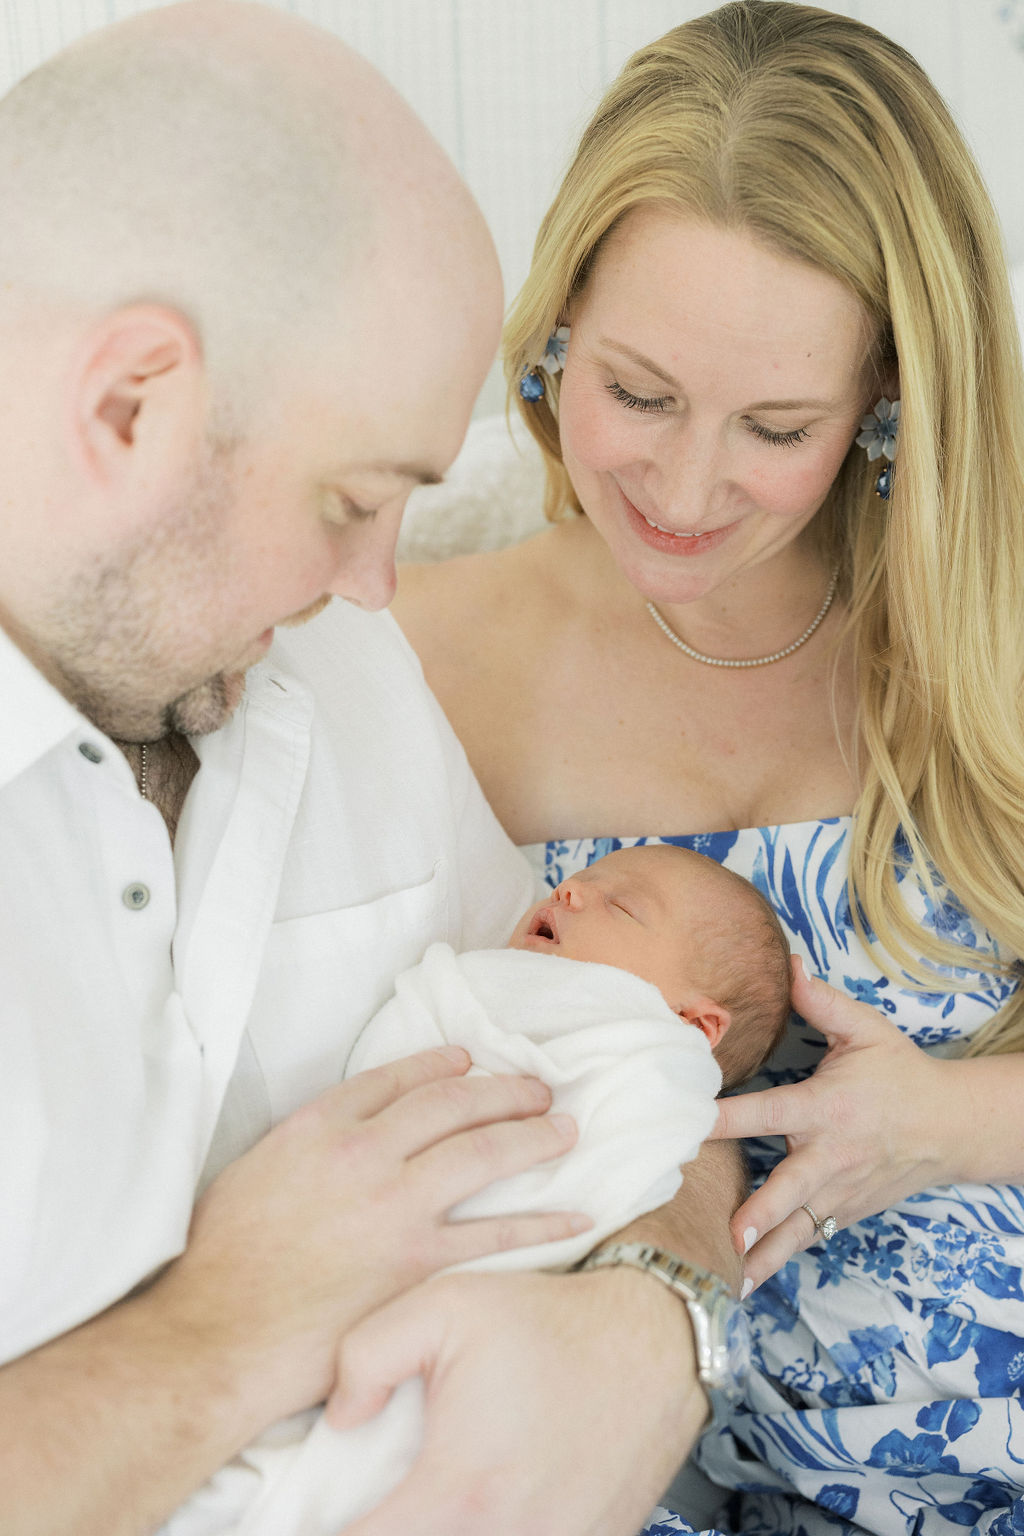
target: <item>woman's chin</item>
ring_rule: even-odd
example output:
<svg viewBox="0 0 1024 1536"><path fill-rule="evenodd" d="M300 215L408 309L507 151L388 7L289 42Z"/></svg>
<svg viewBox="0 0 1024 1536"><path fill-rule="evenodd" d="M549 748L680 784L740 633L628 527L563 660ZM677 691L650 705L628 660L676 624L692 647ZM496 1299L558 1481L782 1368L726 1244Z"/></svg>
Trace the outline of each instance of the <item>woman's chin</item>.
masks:
<svg viewBox="0 0 1024 1536"><path fill-rule="evenodd" d="M646 544L634 538L620 526L611 536L603 534L610 555L622 576L644 600L657 604L684 605L706 597L734 574L733 562L707 556L701 559L689 559L684 563L670 556L663 556Z"/></svg>
<svg viewBox="0 0 1024 1536"><path fill-rule="evenodd" d="M742 527L742 519L716 530L710 535L688 542L688 550L680 551L681 542L652 528L622 496L616 495L613 506L604 505L588 513L589 519L623 578L645 599L660 604L687 604L706 596L737 573L742 564L737 535Z"/></svg>

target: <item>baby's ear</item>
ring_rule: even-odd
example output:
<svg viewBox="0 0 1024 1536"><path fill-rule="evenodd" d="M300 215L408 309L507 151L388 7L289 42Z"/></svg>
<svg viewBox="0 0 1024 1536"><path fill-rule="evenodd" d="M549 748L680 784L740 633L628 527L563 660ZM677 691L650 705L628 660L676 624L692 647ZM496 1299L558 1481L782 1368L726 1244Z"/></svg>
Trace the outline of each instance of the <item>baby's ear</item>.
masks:
<svg viewBox="0 0 1024 1536"><path fill-rule="evenodd" d="M700 1029L708 1040L712 1050L716 1049L731 1025L731 1016L727 1010L707 996L699 995L688 1000L683 1006L676 1010L681 1018Z"/></svg>

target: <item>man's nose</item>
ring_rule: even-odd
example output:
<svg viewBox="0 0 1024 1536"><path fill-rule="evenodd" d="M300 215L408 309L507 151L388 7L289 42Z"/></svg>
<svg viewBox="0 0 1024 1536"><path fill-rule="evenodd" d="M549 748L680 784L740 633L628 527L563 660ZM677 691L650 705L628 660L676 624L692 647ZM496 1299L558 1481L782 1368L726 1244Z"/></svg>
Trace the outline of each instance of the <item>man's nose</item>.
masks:
<svg viewBox="0 0 1024 1536"><path fill-rule="evenodd" d="M335 576L327 590L368 611L377 611L387 607L393 598L397 582L395 562L395 551L400 519L396 516L385 519L379 514L372 521L352 530Z"/></svg>

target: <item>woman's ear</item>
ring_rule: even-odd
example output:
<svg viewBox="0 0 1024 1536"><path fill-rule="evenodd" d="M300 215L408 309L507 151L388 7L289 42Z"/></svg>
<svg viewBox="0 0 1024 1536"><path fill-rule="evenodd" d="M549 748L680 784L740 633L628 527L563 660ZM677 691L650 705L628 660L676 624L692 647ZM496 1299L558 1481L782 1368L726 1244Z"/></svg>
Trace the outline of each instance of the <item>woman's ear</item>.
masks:
<svg viewBox="0 0 1024 1536"><path fill-rule="evenodd" d="M881 385L880 394L892 402L900 400L900 381L898 367L895 365L887 371Z"/></svg>
<svg viewBox="0 0 1024 1536"><path fill-rule="evenodd" d="M126 474L134 475L143 470L149 479L158 464L139 461L173 450L178 441L192 444L205 410L204 376L198 339L192 325L174 309L157 305L133 305L114 310L89 332L79 352L71 383L71 434L73 455L90 478L109 485Z"/></svg>
<svg viewBox="0 0 1024 1536"><path fill-rule="evenodd" d="M731 1025L731 1016L727 1010L710 998L702 995L692 998L676 1011L685 1021L699 1028L708 1040L712 1050L716 1048Z"/></svg>

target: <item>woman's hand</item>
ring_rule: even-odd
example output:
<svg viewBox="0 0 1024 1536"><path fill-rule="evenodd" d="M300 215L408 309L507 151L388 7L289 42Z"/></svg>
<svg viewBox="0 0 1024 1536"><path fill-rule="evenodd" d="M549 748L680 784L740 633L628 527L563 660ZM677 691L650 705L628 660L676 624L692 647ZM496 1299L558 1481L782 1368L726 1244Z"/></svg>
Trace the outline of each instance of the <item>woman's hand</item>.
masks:
<svg viewBox="0 0 1024 1536"><path fill-rule="evenodd" d="M858 1003L804 972L800 959L793 959L793 1007L827 1038L828 1050L815 1072L801 1083L723 1100L714 1138L784 1135L789 1153L735 1214L730 1225L738 1253L746 1252L744 1296L783 1266L791 1256L820 1239L804 1204L822 1221L832 1214L840 1228L886 1208L907 1195L951 1180L961 1105L955 1105L957 1064L929 1057L869 1005Z"/></svg>

